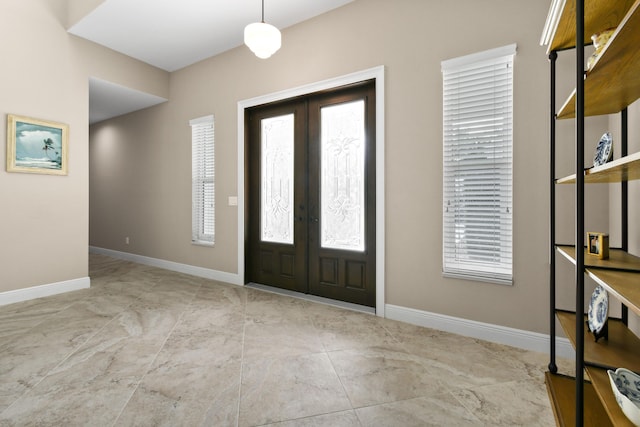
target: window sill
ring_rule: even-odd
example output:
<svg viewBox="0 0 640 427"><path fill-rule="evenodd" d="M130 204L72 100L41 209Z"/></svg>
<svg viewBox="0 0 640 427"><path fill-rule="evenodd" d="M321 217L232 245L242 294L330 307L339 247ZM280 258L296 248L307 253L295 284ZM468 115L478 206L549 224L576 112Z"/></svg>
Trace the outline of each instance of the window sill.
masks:
<svg viewBox="0 0 640 427"><path fill-rule="evenodd" d="M473 274L461 273L443 272L442 276L446 278L460 279L474 281L497 284L502 285L509 286L513 286L513 278L506 278L490 277L474 275Z"/></svg>
<svg viewBox="0 0 640 427"><path fill-rule="evenodd" d="M214 242L202 241L191 241L192 245L198 246L209 247L214 247Z"/></svg>

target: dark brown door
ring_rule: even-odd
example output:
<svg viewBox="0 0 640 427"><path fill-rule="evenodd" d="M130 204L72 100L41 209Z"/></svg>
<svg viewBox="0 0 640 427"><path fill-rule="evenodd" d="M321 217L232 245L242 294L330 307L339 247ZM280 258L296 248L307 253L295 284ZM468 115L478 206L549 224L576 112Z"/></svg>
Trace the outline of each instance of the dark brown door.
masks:
<svg viewBox="0 0 640 427"><path fill-rule="evenodd" d="M375 306L375 90L373 81L309 96L302 99L254 108L247 111L248 195L247 281L259 283L368 306Z"/></svg>
<svg viewBox="0 0 640 427"><path fill-rule="evenodd" d="M248 281L300 292L307 292L307 244L306 183L304 166L307 158L306 137L306 102L295 101L253 109L247 112L248 140L247 196L248 230L246 265L246 276Z"/></svg>

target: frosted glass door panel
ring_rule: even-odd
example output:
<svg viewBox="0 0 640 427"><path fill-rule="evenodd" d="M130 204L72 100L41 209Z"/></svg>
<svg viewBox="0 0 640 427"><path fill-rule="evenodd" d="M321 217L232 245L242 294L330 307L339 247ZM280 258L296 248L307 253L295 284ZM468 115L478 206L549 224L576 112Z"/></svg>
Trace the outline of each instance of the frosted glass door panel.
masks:
<svg viewBox="0 0 640 427"><path fill-rule="evenodd" d="M321 110L321 246L325 248L364 251L365 247L365 167L365 104L363 100L325 107Z"/></svg>
<svg viewBox="0 0 640 427"><path fill-rule="evenodd" d="M294 222L294 192L294 114L262 119L261 124L261 221L261 239L265 242L288 244L293 244L294 238L293 226Z"/></svg>

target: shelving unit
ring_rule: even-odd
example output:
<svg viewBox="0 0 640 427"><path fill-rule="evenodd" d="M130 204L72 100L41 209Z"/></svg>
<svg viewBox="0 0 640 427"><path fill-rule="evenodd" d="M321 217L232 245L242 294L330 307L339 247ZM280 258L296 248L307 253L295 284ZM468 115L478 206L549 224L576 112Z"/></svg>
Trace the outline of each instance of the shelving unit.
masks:
<svg viewBox="0 0 640 427"><path fill-rule="evenodd" d="M572 426L576 425L575 412L576 403L575 394L575 379L571 377L547 372L545 378L558 426ZM607 413L601 405L598 395L590 382L584 382L585 395L584 402L586 426L601 427L606 427L614 425Z"/></svg>
<svg viewBox="0 0 640 427"><path fill-rule="evenodd" d="M585 171L585 183L614 183L640 179L640 153L636 153L619 159L614 160L603 165L591 168ZM573 174L563 178L556 179L556 184L575 184L577 175Z"/></svg>
<svg viewBox="0 0 640 427"><path fill-rule="evenodd" d="M591 69L587 74L584 84L584 90L589 96L585 97L584 116L590 116L607 114L619 112L638 99L633 97L640 91L640 81L637 66L640 56L637 47L640 42L640 34L637 30L640 26L640 14L636 13L640 5L636 1L628 11L620 23L616 25L602 26L594 33L608 28L618 26L616 30ZM558 113L558 119L575 118L575 101L576 91L574 91ZM604 2L598 1L595 3L615 4L619 7L630 2L620 1L614 1Z"/></svg>
<svg viewBox="0 0 640 427"><path fill-rule="evenodd" d="M609 339L600 339L597 343L590 335L586 326L586 316L582 316L582 320L581 325L587 338L585 341L585 366L605 369L615 369L622 366L634 371L640 371L640 362L638 356L640 349L640 339L632 332L618 319L610 319L608 327L609 329ZM576 341L575 327L576 323L576 314L572 312L557 310L556 314L570 341L575 345ZM606 388L610 390L610 386L607 380ZM604 375L607 376L605 371Z"/></svg>
<svg viewBox="0 0 640 427"><path fill-rule="evenodd" d="M627 129L626 108L640 98L640 32L640 0L553 0L544 30L542 43L548 47L551 77L550 156L550 355L549 372L544 376L558 425L632 426L615 401L606 370L624 367L640 373L640 338L627 328L627 309L640 316L640 258L628 253L627 181L640 180L640 153L627 154ZM623 241L621 249L611 249L609 259L601 260L588 254L582 249L585 235L584 186L591 183L622 183L622 229ZM555 299L556 286L555 269L555 255L556 251L575 266L576 307L581 311L585 301L584 277L588 276L606 289L611 299L619 300L623 305L623 319L608 319L608 339L601 338L597 343L587 328L584 313L569 312L557 309ZM584 169L584 117L589 116L622 113L622 136L621 157L605 165ZM555 244L555 187L558 183L575 185L576 201L575 213L576 225L575 234L576 246L560 246ZM562 119L575 119L576 127L575 149L576 163L574 174L557 179L554 175L556 143L555 122ZM558 50L576 49L576 88L557 111L555 103L555 66ZM555 358L556 317L576 351L575 378L558 374ZM612 27L617 28L588 73L583 70L585 45L590 44L591 35Z"/></svg>
<svg viewBox="0 0 640 427"><path fill-rule="evenodd" d="M632 255L622 250L614 248L610 250L608 259L604 260L598 258L587 254L586 248L583 249L585 263L585 267L591 267L603 269L603 270L640 272L640 257ZM557 250L570 261L575 264L576 256L576 251L575 246L557 245ZM640 275L637 279L640 280ZM635 282L639 284L640 282Z"/></svg>

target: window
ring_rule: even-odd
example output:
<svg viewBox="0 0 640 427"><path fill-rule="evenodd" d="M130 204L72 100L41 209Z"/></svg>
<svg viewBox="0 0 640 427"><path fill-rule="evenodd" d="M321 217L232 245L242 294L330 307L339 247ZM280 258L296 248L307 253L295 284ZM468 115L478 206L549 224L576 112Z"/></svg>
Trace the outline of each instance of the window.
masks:
<svg viewBox="0 0 640 427"><path fill-rule="evenodd" d="M215 168L214 145L214 120L212 115L195 119L189 121L192 131L192 243L212 246L214 242L215 230L215 195L214 176Z"/></svg>
<svg viewBox="0 0 640 427"><path fill-rule="evenodd" d="M517 47L512 45L449 60L442 61L443 85L443 274L447 277L456 277L507 284L512 284L512 222L513 104L513 60Z"/></svg>

